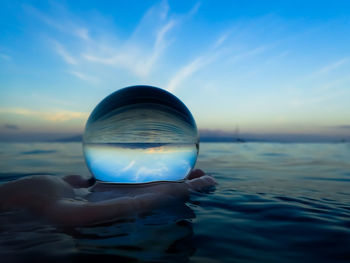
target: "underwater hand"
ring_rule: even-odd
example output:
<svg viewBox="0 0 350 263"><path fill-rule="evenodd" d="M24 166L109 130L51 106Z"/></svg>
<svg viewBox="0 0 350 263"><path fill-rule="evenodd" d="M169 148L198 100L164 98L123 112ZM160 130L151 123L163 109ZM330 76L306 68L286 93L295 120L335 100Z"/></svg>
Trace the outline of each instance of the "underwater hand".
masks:
<svg viewBox="0 0 350 263"><path fill-rule="evenodd" d="M209 175L205 175L203 171L197 169L191 172L185 180L180 182L157 182L145 184L130 185L114 184L106 184L98 182L91 186L91 180L87 180L80 176L75 175L71 175L61 178L53 176L37 175L39 176L31 176L7 183L0 186L0 206L2 209L17 208L23 208L40 214L59 224L72 225L87 225L99 223L137 215L165 206L169 206L174 202L183 202L189 198L190 192L195 191L201 191L210 188L216 184L215 180Z"/></svg>
<svg viewBox="0 0 350 263"><path fill-rule="evenodd" d="M208 189L216 184L215 179L200 170L193 170L183 182L158 182L143 184L109 184L97 182L89 188L89 194L86 198L87 202L72 202L72 200L61 200L54 205L50 210L51 218L61 223L66 224L81 225L98 223L104 221L114 220L118 218L126 217L144 213L161 207L170 205L174 202L183 202L188 199L191 191L200 191ZM89 184L81 179L70 176L64 179L79 188L84 185Z"/></svg>

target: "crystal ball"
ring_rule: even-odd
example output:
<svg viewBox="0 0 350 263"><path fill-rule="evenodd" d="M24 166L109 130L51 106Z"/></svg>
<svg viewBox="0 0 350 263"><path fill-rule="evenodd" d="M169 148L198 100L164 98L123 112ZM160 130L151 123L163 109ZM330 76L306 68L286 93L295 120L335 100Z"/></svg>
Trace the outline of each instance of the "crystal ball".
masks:
<svg viewBox="0 0 350 263"><path fill-rule="evenodd" d="M85 160L90 171L97 180L109 183L144 183L156 181L178 181L184 179L195 165L199 148L199 138L196 123L188 108L176 97L170 93L159 88L148 86L131 86L116 91L105 98L94 109L87 121L83 137L83 148Z"/></svg>

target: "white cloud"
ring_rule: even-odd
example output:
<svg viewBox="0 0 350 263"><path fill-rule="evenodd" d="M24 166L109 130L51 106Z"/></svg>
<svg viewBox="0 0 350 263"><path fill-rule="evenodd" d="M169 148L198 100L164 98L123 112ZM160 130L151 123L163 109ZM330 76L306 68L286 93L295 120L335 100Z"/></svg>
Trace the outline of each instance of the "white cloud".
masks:
<svg viewBox="0 0 350 263"><path fill-rule="evenodd" d="M145 166L141 166L137 171L134 177L134 181L141 181L148 177L150 177L153 179L158 179L163 177L169 170L169 169L165 164L161 164L154 168L147 167Z"/></svg>
<svg viewBox="0 0 350 263"><path fill-rule="evenodd" d="M120 170L123 172L124 172L131 169L134 165L136 163L135 160L132 160L127 166Z"/></svg>
<svg viewBox="0 0 350 263"><path fill-rule="evenodd" d="M82 112L64 111L46 112L48 111L39 111L21 108L0 108L0 114L12 114L32 117L53 122L63 122L75 119L87 119L89 114L87 113Z"/></svg>
<svg viewBox="0 0 350 263"><path fill-rule="evenodd" d="M168 18L169 7L166 1L164 1L160 4L156 5L147 10L145 14L129 39L127 39L121 46L116 47L115 43L105 43L101 45L96 41L96 46L99 46L99 50L90 49L90 51L82 53L82 57L88 61L121 68L128 70L139 77L143 77L149 75L153 70L155 65L168 45L167 36L171 31L179 22L178 20ZM151 39L151 43L147 42Z"/></svg>
<svg viewBox="0 0 350 263"><path fill-rule="evenodd" d="M155 71L166 50L175 38L170 35L175 27L181 24L183 21L192 16L198 11L200 4L196 3L190 11L186 14L171 16L168 2L164 0L152 6L146 11L135 29L130 36L124 40L119 39L115 32L109 30L104 28L99 29L91 36L90 31L92 27L85 21L73 15L64 6L54 2L55 13L44 13L36 8L28 5L24 6L25 10L30 14L48 26L66 35L64 41L63 38L52 41L55 52L70 66L67 72L85 81L93 81L94 79L89 74L81 72L88 72L97 67L101 68L101 65L108 67L115 68L124 69L138 77L143 78L148 76ZM71 45L74 41L78 41L79 45ZM73 71L71 66L75 66ZM84 60L89 63L83 63Z"/></svg>

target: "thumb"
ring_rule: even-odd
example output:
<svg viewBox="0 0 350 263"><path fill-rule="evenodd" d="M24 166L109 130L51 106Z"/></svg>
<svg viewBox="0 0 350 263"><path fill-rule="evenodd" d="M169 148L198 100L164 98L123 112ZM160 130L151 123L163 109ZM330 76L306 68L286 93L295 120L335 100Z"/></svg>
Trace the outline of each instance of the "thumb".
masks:
<svg viewBox="0 0 350 263"><path fill-rule="evenodd" d="M213 186L215 186L217 183L214 178L208 175L203 175L205 176L201 176L201 177L186 181L186 183L189 187L191 189L196 191L200 191L206 188Z"/></svg>

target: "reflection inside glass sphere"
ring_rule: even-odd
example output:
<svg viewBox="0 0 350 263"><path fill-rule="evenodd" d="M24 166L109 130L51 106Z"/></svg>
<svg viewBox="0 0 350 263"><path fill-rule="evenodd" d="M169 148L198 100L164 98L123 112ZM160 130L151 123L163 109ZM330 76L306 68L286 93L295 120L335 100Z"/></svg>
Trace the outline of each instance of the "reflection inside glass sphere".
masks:
<svg viewBox="0 0 350 263"><path fill-rule="evenodd" d="M84 156L90 170L97 180L114 183L143 183L155 181L175 181L184 179L194 166L198 155L199 143L198 131L194 120L189 110L180 100L170 93L158 88L147 86L132 86L114 92L99 103L90 115L86 125L83 140Z"/></svg>

